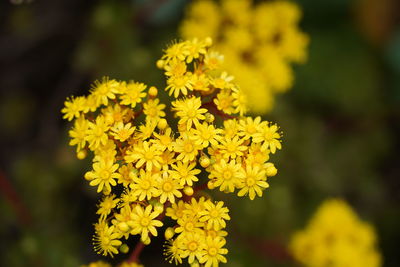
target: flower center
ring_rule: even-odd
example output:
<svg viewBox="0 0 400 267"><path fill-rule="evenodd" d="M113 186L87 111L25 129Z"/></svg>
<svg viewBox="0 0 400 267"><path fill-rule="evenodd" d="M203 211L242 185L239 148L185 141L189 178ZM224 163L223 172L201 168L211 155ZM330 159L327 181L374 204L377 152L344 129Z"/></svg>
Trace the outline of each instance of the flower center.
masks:
<svg viewBox="0 0 400 267"><path fill-rule="evenodd" d="M152 151L146 151L144 155L145 159L148 160L152 160L154 156Z"/></svg>
<svg viewBox="0 0 400 267"><path fill-rule="evenodd" d="M184 151L187 153L189 153L193 151L193 144L190 142L186 142L184 145Z"/></svg>
<svg viewBox="0 0 400 267"><path fill-rule="evenodd" d="M218 217L219 217L219 213L218 210L215 209L213 210L209 213L211 217L215 218Z"/></svg>
<svg viewBox="0 0 400 267"><path fill-rule="evenodd" d="M249 176L246 180L246 182L247 186L251 187L251 186L255 185L256 182L254 178L250 177Z"/></svg>
<svg viewBox="0 0 400 267"><path fill-rule="evenodd" d="M227 144L226 148L228 149L226 150L232 153L236 151L237 149L237 148L236 144L232 143L228 143L230 144Z"/></svg>
<svg viewBox="0 0 400 267"><path fill-rule="evenodd" d="M208 250L208 254L211 256L215 256L219 253L218 252L217 248L213 247L210 247Z"/></svg>
<svg viewBox="0 0 400 267"><path fill-rule="evenodd" d="M149 189L151 185L149 181L147 180L143 180L145 181L142 181L141 185L142 189L147 190Z"/></svg>
<svg viewBox="0 0 400 267"><path fill-rule="evenodd" d="M186 231L190 232L193 231L194 227L193 223L191 222L187 222L185 225L185 227Z"/></svg>
<svg viewBox="0 0 400 267"><path fill-rule="evenodd" d="M189 118L193 118L196 117L196 111L194 109L190 109L189 111L188 109L187 115Z"/></svg>
<svg viewBox="0 0 400 267"><path fill-rule="evenodd" d="M171 183L172 182L165 182L163 185L163 191L168 192L172 191L173 187Z"/></svg>
<svg viewBox="0 0 400 267"><path fill-rule="evenodd" d="M102 170L100 173L100 178L105 180L109 179L110 173L108 170Z"/></svg>
<svg viewBox="0 0 400 267"><path fill-rule="evenodd" d="M227 170L223 172L223 178L226 180L230 180L232 177L233 176L231 171L229 170Z"/></svg>
<svg viewBox="0 0 400 267"><path fill-rule="evenodd" d="M147 217L143 217L142 219L141 217L140 224L144 227L145 227L149 225L150 223L150 219Z"/></svg>
<svg viewBox="0 0 400 267"><path fill-rule="evenodd" d="M196 241L192 241L190 242L189 242L187 246L190 251L194 251L197 250L198 246L197 242Z"/></svg>

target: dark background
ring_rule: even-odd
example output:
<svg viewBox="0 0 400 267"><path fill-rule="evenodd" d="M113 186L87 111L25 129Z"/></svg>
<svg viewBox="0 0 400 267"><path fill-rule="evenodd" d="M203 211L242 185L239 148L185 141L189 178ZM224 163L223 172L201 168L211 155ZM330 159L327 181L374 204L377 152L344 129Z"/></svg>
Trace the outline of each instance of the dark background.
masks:
<svg viewBox="0 0 400 267"><path fill-rule="evenodd" d="M0 266L78 266L100 258L93 251L91 240L98 196L82 177L90 167L90 160L79 161L75 158L74 149L68 146L68 130L71 125L62 120L60 111L67 96L86 94L92 82L106 75L118 79L131 79L162 87L164 82L162 73L154 65L165 45L178 36L176 30L188 1L178 0L123 1L39 0L1 0L0 5L0 129L1 150L0 173ZM400 266L398 251L400 235L400 155L400 3L395 0L339 0L333 1L303 0L298 2L304 11L301 28L310 35L309 60L305 65L296 66L296 85L288 93L278 97L275 110L263 118L279 123L284 133L283 150L273 157L280 173L270 181L270 187L261 198L252 201L232 195L216 195L229 203L232 219L229 224L228 249L228 266L293 266L284 249L293 232L303 227L320 202L329 197L344 197L363 219L375 225L385 266ZM146 267L165 264L162 258L162 238L156 238L144 251L141 258ZM118 255L113 262L121 262L128 255Z"/></svg>

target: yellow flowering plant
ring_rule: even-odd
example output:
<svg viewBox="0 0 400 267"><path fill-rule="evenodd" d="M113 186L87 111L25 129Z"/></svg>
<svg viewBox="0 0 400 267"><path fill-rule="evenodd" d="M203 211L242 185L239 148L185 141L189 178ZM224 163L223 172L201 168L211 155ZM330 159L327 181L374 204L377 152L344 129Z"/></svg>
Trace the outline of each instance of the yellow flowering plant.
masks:
<svg viewBox="0 0 400 267"><path fill-rule="evenodd" d="M204 38L209 36L215 40L216 50L221 52L226 57L223 65L224 69L235 77L235 82L240 86L248 98L248 107L252 113L265 114L273 108L275 95L286 91L291 88L294 80L292 67L292 63L304 63L307 58L307 48L309 41L309 37L299 29L299 23L301 16L301 10L295 3L283 0L260 2L256 4L251 0L222 0L218 1L208 0L195 0L187 8L185 17L180 26L180 33L183 38ZM204 59L211 67L223 56L214 50Z"/></svg>
<svg viewBox="0 0 400 267"><path fill-rule="evenodd" d="M157 66L164 71L166 78L166 90L173 99L171 103L162 103L158 95L158 89L135 81L119 81L108 78L95 82L88 96L72 97L66 100L62 111L64 119L74 122L69 134L71 138L70 145L76 147L77 157L83 159L89 154L93 156L92 167L83 177L102 195L97 212L99 219L95 225L94 246L96 252L104 256L109 256L128 251L127 240L132 236L140 236L140 240L126 264L139 263L139 255L144 246L150 244L151 238L158 235L168 216L174 223L165 229L164 234L166 241L164 255L169 262L182 263L184 259L191 265L215 266L226 262L226 222L230 220L229 210L223 201L215 201L201 191L207 189L217 189L226 193L236 193L241 197L247 196L252 200L257 196L261 197L265 189L269 187L267 179L277 174L277 170L268 157L281 148L281 134L277 125L267 121L246 116L246 97L231 75L223 69L223 58L212 50L212 38L206 38L171 43L166 49Z"/></svg>
<svg viewBox="0 0 400 267"><path fill-rule="evenodd" d="M353 210L344 200L338 199L330 199L323 202L311 219L306 228L295 233L292 238L290 244L290 250L295 259L305 266L316 267L343 267L347 266L360 267L377 267L381 266L381 256L376 247L377 239L375 231L372 225L366 222L361 221Z"/></svg>

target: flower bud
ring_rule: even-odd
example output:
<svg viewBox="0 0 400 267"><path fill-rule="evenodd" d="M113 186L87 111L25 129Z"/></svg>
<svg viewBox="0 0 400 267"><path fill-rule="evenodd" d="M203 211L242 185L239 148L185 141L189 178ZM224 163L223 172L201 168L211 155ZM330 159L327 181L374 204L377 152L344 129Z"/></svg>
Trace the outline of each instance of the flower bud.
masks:
<svg viewBox="0 0 400 267"><path fill-rule="evenodd" d="M211 163L210 158L206 156L202 156L199 161L201 166L204 168L207 168L210 164Z"/></svg>
<svg viewBox="0 0 400 267"><path fill-rule="evenodd" d="M156 97L158 93L158 91L156 87L152 86L151 88L150 86L148 93L150 97Z"/></svg>
<svg viewBox="0 0 400 267"><path fill-rule="evenodd" d="M212 190L213 189L215 188L213 181L209 181L207 184L208 189Z"/></svg>
<svg viewBox="0 0 400 267"><path fill-rule="evenodd" d="M160 130L164 130L168 125L167 120L165 119L160 119L158 122L157 126Z"/></svg>
<svg viewBox="0 0 400 267"><path fill-rule="evenodd" d="M170 239L174 236L175 232L173 228L172 227L168 227L165 231L164 235L166 240L169 240Z"/></svg>
<svg viewBox="0 0 400 267"><path fill-rule="evenodd" d="M120 222L118 225L119 230L121 230L123 232L127 232L131 229L130 228L126 222Z"/></svg>
<svg viewBox="0 0 400 267"><path fill-rule="evenodd" d="M148 235L147 239L143 240L142 236L141 239L140 239L143 244L145 245L149 245L151 242L151 240L149 236Z"/></svg>
<svg viewBox="0 0 400 267"><path fill-rule="evenodd" d="M162 69L164 66L165 65L165 61L163 60L158 60L156 63L157 68Z"/></svg>
<svg viewBox="0 0 400 267"><path fill-rule="evenodd" d="M85 150L81 150L77 152L77 158L81 160L85 159L87 155L87 151Z"/></svg>
<svg viewBox="0 0 400 267"><path fill-rule="evenodd" d="M184 191L185 195L190 196L192 196L194 192L193 188L189 186L185 186L183 190L183 193Z"/></svg>
<svg viewBox="0 0 400 267"><path fill-rule="evenodd" d="M205 112L205 120L207 123L211 123L213 122L215 118L213 114L207 112L206 114Z"/></svg>
<svg viewBox="0 0 400 267"><path fill-rule="evenodd" d="M277 174L277 170L274 165L275 164L270 163L266 163L268 164L265 164L266 170L266 175L269 177L275 176Z"/></svg>
<svg viewBox="0 0 400 267"><path fill-rule="evenodd" d="M119 250L120 252L125 254L129 252L129 248L126 244L122 244L119 248Z"/></svg>

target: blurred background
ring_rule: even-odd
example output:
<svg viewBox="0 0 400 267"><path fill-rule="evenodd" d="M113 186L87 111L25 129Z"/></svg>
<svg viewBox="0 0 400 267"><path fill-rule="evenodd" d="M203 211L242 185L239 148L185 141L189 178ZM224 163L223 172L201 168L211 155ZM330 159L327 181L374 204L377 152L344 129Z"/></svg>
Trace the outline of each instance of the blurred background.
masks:
<svg viewBox="0 0 400 267"><path fill-rule="evenodd" d="M73 0L1 0L0 5L0 134L1 146L0 181L0 266L78 266L102 258L93 251L91 241L98 197L82 176L90 167L90 159L80 161L75 158L74 148L68 146L68 130L71 125L62 120L60 111L67 96L86 94L92 82L106 75L118 79L132 79L162 88L165 82L162 73L154 66L163 48L178 36L177 29L188 1L180 0L117 1ZM302 30L310 35L309 60L305 65L295 67L295 86L289 92L278 97L274 111L263 118L279 123L284 134L283 150L273 158L279 171L278 175L270 179L270 186L263 197L252 201L225 194L215 196L229 203L232 218L228 230L228 266L293 266L285 249L292 233L304 226L319 204L328 197L344 197L363 219L375 225L385 266L400 266L399 248L400 230L400 51L400 3L396 0L338 0L334 1L302 0L297 2L303 10ZM144 266L169 266L162 258L162 238L156 238L143 252L141 259ZM118 255L112 262L120 262L129 255Z"/></svg>

